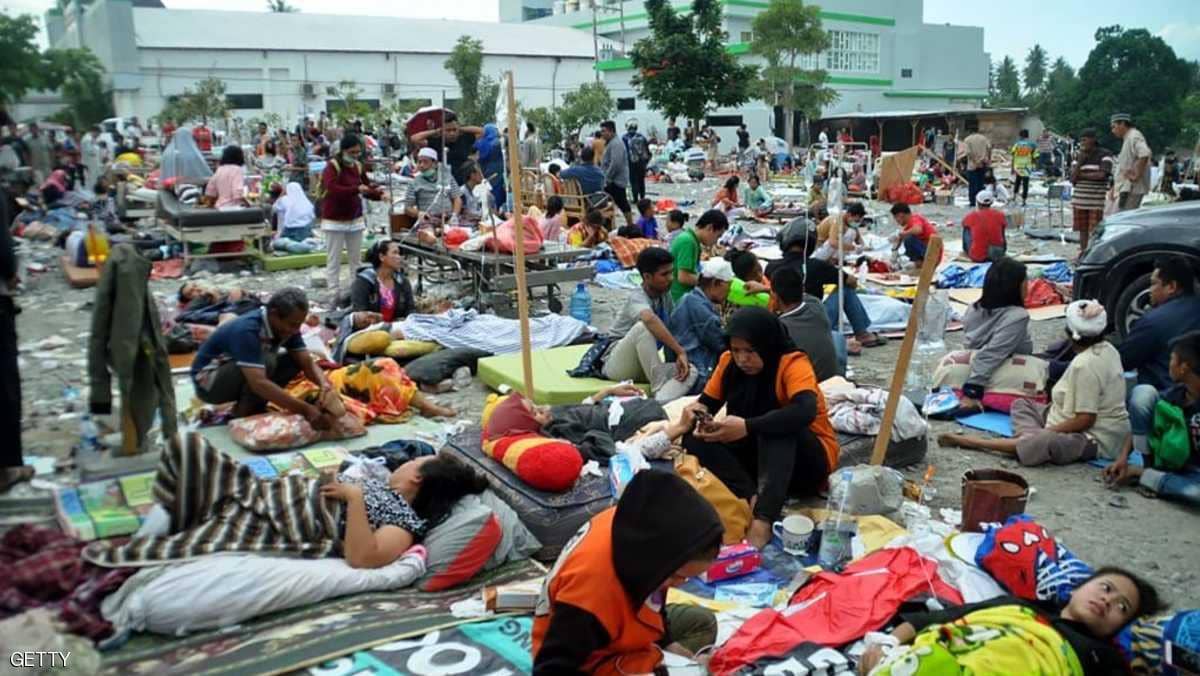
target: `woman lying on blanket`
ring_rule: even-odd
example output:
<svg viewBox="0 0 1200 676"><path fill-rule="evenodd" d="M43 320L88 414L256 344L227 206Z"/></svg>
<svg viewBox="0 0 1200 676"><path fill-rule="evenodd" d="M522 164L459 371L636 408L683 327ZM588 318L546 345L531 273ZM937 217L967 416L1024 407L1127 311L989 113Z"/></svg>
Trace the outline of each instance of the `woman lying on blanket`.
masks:
<svg viewBox="0 0 1200 676"><path fill-rule="evenodd" d="M1050 405L1038 404L1026 399L1016 399L1011 408L1014 439L996 439L956 434L943 434L937 439L941 445L1014 454L1022 464L1031 466L1050 462L1061 464L1090 460L1098 456L1109 459L1116 458L1130 431L1130 421L1125 405L1125 383L1119 355L1114 347L1103 339L1108 320L1104 308L1096 301L1082 300L1069 304L1066 314L1067 328L1076 355L1064 375L1052 389Z"/></svg>
<svg viewBox="0 0 1200 676"><path fill-rule="evenodd" d="M101 566L148 565L220 552L239 552L316 557L340 554L354 568L377 568L391 564L439 523L463 496L481 493L487 486L486 479L448 455L418 457L399 466L386 480L370 477L352 480L345 473L328 483L294 473L271 479L258 478L251 469L217 450L197 433L172 440L163 452L153 488L155 500L168 513L164 523L154 528L152 518L130 542L115 547L111 540L92 543L83 554L85 559Z"/></svg>
<svg viewBox="0 0 1200 676"><path fill-rule="evenodd" d="M1111 638L1138 616L1157 612L1159 603L1156 589L1129 571L1110 567L1098 570L1072 594L1066 606L1061 609L1008 596L940 611L903 615L904 622L890 634L898 644L885 655L883 647L877 644L867 649L859 663L859 674L877 676L940 676L944 674L1043 674L1047 676L1090 676L1128 673L1126 661Z"/></svg>

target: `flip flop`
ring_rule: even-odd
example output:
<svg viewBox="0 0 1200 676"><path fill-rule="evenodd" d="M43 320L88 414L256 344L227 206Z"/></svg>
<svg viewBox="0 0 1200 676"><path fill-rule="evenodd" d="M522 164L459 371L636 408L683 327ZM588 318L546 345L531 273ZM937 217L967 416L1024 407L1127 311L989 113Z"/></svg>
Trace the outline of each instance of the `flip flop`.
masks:
<svg viewBox="0 0 1200 676"><path fill-rule="evenodd" d="M861 346L865 348L877 347L886 345L888 341L886 337L875 334L871 334L871 338L865 340L858 337L858 341Z"/></svg>

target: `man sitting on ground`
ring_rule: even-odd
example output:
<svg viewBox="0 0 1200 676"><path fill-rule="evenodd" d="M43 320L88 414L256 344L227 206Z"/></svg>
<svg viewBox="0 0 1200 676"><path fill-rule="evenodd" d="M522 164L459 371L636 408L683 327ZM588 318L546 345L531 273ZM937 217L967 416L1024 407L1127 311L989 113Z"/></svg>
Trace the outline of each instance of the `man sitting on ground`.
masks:
<svg viewBox="0 0 1200 676"><path fill-rule="evenodd" d="M671 314L667 327L687 353L690 362L697 373L697 385L702 385L715 367L720 356L727 348L720 311L729 295L734 272L730 263L723 259L711 259L701 264L699 284L684 296ZM697 387L695 393L700 393Z"/></svg>
<svg viewBox="0 0 1200 676"><path fill-rule="evenodd" d="M686 394L697 378L690 368L688 354L666 326L675 307L669 292L674 260L670 253L658 247L644 249L638 256L636 267L642 278L642 287L630 293L624 306L608 332L616 341L605 355L602 373L606 379L617 381L649 382L652 390L660 401L670 401ZM665 364L660 355L660 343L675 355L675 365Z"/></svg>
<svg viewBox="0 0 1200 676"><path fill-rule="evenodd" d="M430 148L423 148L418 152L417 171L408 187L405 198L406 212L409 217L420 220L419 224L432 223L441 223L451 215L456 216L460 213L462 205L458 185L447 167L438 162L437 152Z"/></svg>
<svg viewBox="0 0 1200 676"><path fill-rule="evenodd" d="M922 265L930 239L936 234L936 229L932 223L919 214L913 213L908 204L898 203L891 208L891 213L901 229L893 245L893 251L898 251L902 245L905 250L905 254L914 265L918 267Z"/></svg>
<svg viewBox="0 0 1200 676"><path fill-rule="evenodd" d="M857 276L845 274L834 265L818 258L808 257L817 247L816 233L808 228L807 218L801 217L790 222L779 235L779 242L784 257L767 265L765 275L772 281L777 270L790 268L798 272L804 281L806 293L823 301L830 327L836 327L839 323L839 304L854 333L854 340L849 343L848 348L851 355L861 354L861 347L874 347L886 344L887 339L869 331L871 319L857 294ZM827 297L823 297L825 285L838 285L839 275L842 281L843 291L839 300L839 291L835 290Z"/></svg>
<svg viewBox="0 0 1200 676"><path fill-rule="evenodd" d="M771 294L781 322L795 345L807 354L819 382L845 373L845 367L839 361L833 339L832 329L824 307L819 299L805 292L803 274L789 266L776 271L772 279Z"/></svg>
<svg viewBox="0 0 1200 676"><path fill-rule="evenodd" d="M716 244L729 225L726 215L717 209L710 209L701 216L693 227L685 229L670 242L670 253L674 261L673 280L670 287L671 300L676 303L698 283L698 273L702 249Z"/></svg>
<svg viewBox="0 0 1200 676"><path fill-rule="evenodd" d="M298 374L302 373L321 389L321 402L332 387L308 352L300 335L300 329L308 315L308 300L302 289L291 287L274 292L264 309L243 315L222 325L200 346L191 368L191 375L197 397L207 404L237 403L233 416L242 417L264 412L268 401L285 410L302 415L318 430L328 429L333 423L332 417L317 407L289 395L283 388Z"/></svg>
<svg viewBox="0 0 1200 676"><path fill-rule="evenodd" d="M984 190L977 194L976 199L977 208L966 215L963 221L963 247L971 261L979 263L998 260L1006 254L1006 242L1005 231L1007 220L1003 212L992 208L994 197L990 190Z"/></svg>
<svg viewBox="0 0 1200 676"><path fill-rule="evenodd" d="M1200 299L1195 294L1195 273L1185 258L1177 256L1167 256L1157 260L1150 279L1149 296L1153 308L1135 322L1130 331L1118 348L1125 371L1138 370L1138 384L1150 385L1160 392L1172 385L1169 370L1170 342L1176 337L1188 332L1200 329Z"/></svg>

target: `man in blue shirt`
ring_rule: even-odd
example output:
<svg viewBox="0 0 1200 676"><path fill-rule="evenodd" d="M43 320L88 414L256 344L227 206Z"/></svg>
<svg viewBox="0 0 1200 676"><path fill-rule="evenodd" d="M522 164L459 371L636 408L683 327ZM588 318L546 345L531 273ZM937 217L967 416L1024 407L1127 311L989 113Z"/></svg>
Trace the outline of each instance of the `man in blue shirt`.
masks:
<svg viewBox="0 0 1200 676"><path fill-rule="evenodd" d="M604 192L604 172L594 164L594 153L590 145L584 145L580 155L580 161L565 170L561 171L559 175L561 179L574 179L578 181L582 191L586 196Z"/></svg>
<svg viewBox="0 0 1200 676"><path fill-rule="evenodd" d="M291 286L275 292L264 308L241 316L220 326L199 349L191 367L191 376L198 399L210 404L236 402L235 418L263 412L268 401L287 411L302 415L318 430L328 429L333 423L332 416L313 405L292 396L283 389L297 374L302 373L321 389L321 402L331 385L307 351L299 330L308 316L308 301L303 290Z"/></svg>
<svg viewBox="0 0 1200 676"><path fill-rule="evenodd" d="M1124 370L1138 370L1138 384L1150 385L1160 392L1168 388L1172 382L1169 373L1170 342L1181 334L1200 329L1200 299L1195 296L1195 275L1187 260L1178 256L1167 256L1156 261L1149 290L1150 298L1153 308L1136 321L1118 349Z"/></svg>
<svg viewBox="0 0 1200 676"><path fill-rule="evenodd" d="M731 264L723 259L710 259L700 265L698 285L684 295L674 309L667 324L667 328L683 348L688 359L698 373L697 385L702 388L706 383L720 356L727 348L719 308L726 302L734 275ZM668 361L673 361L674 354L667 354Z"/></svg>

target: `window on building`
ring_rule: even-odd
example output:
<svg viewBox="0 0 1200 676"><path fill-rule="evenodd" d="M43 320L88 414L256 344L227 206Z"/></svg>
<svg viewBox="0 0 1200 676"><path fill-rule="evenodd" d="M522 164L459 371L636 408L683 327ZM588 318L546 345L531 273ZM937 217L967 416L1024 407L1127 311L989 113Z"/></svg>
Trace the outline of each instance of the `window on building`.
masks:
<svg viewBox="0 0 1200 676"><path fill-rule="evenodd" d="M461 108L461 98L446 98L443 105L447 108L449 108L456 111Z"/></svg>
<svg viewBox="0 0 1200 676"><path fill-rule="evenodd" d="M258 110L264 108L264 98L262 94L227 94L226 99L227 105L232 109L249 109Z"/></svg>
<svg viewBox="0 0 1200 676"><path fill-rule="evenodd" d="M620 111L628 111L635 110L636 106L636 101L635 97L616 98L616 108Z"/></svg>
<svg viewBox="0 0 1200 676"><path fill-rule="evenodd" d="M901 78L912 78L913 72L911 68L902 68L901 71Z"/></svg>
<svg viewBox="0 0 1200 676"><path fill-rule="evenodd" d="M876 33L836 30L830 30L829 34L831 41L831 48L825 52L825 69L832 71L858 73L878 73L880 64L880 36Z"/></svg>
<svg viewBox="0 0 1200 676"><path fill-rule="evenodd" d="M553 12L552 8L543 8L523 7L523 21L530 21L548 16L550 16Z"/></svg>
<svg viewBox="0 0 1200 676"><path fill-rule="evenodd" d="M740 43L748 43L752 42L753 36L752 32L748 31L742 31L740 34Z"/></svg>
<svg viewBox="0 0 1200 676"><path fill-rule="evenodd" d="M713 127L739 127L743 122L743 117L740 115L711 115L706 117L706 124Z"/></svg>

